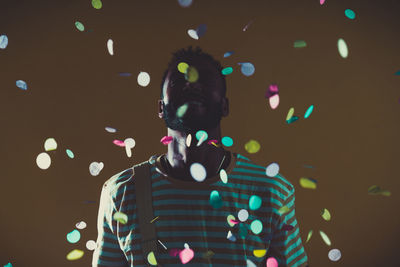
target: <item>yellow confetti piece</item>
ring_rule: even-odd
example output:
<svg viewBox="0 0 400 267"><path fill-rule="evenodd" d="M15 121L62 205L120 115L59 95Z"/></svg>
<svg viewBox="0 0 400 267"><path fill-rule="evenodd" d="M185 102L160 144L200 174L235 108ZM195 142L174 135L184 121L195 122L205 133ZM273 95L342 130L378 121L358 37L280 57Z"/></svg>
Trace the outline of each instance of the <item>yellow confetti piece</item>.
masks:
<svg viewBox="0 0 400 267"><path fill-rule="evenodd" d="M150 223L152 223L160 217L158 216L154 218Z"/></svg>
<svg viewBox="0 0 400 267"><path fill-rule="evenodd" d="M126 224L128 220L128 216L125 213L121 212L116 212L113 217L113 219L121 223L122 224Z"/></svg>
<svg viewBox="0 0 400 267"><path fill-rule="evenodd" d="M316 181L314 179L302 177L301 179L300 177L300 185L304 188L312 189L316 189L317 185L316 186Z"/></svg>
<svg viewBox="0 0 400 267"><path fill-rule="evenodd" d="M392 193L387 190L382 190L379 186L375 185L372 185L368 190L368 194L373 195L380 195L378 194L385 196L390 196L391 194Z"/></svg>
<svg viewBox="0 0 400 267"><path fill-rule="evenodd" d="M83 257L84 253L84 251L77 249L75 249L73 250L67 254L66 258L68 259L66 260L77 260Z"/></svg>
<svg viewBox="0 0 400 267"><path fill-rule="evenodd" d="M184 74L186 73L188 68L189 68L189 65L187 63L183 62L179 63L177 67L179 72L183 73Z"/></svg>
<svg viewBox="0 0 400 267"><path fill-rule="evenodd" d="M331 242L329 238L323 231L319 231L320 234L324 242L329 246L331 245Z"/></svg>
<svg viewBox="0 0 400 267"><path fill-rule="evenodd" d="M286 213L291 210L290 209L290 208L286 206L282 206L278 211L281 215Z"/></svg>
<svg viewBox="0 0 400 267"><path fill-rule="evenodd" d="M331 217L331 216L330 212L326 209L325 208L321 211L321 215L323 218L324 219L327 221L330 221Z"/></svg>
<svg viewBox="0 0 400 267"><path fill-rule="evenodd" d="M191 83L193 83L197 81L199 77L199 74L196 68L192 66L189 66L186 71L185 76L186 80L190 82Z"/></svg>
<svg viewBox="0 0 400 267"><path fill-rule="evenodd" d="M265 249L262 249L258 250L254 250L253 252L254 256L260 258L265 256L266 255L266 251L268 250Z"/></svg>
<svg viewBox="0 0 400 267"><path fill-rule="evenodd" d="M150 264L154 266L158 265L157 264L157 262L153 251L152 251L148 254L147 259L149 263Z"/></svg>
<svg viewBox="0 0 400 267"><path fill-rule="evenodd" d="M288 112L286 119L286 121L290 120L294 114L294 109L295 108L291 107Z"/></svg>
<svg viewBox="0 0 400 267"><path fill-rule="evenodd" d="M245 148L248 153L255 153L259 151L260 149L260 145L258 141L254 140L250 140L245 144Z"/></svg>
<svg viewBox="0 0 400 267"><path fill-rule="evenodd" d="M307 237L306 242L307 243L310 239L313 233L313 230L310 230Z"/></svg>

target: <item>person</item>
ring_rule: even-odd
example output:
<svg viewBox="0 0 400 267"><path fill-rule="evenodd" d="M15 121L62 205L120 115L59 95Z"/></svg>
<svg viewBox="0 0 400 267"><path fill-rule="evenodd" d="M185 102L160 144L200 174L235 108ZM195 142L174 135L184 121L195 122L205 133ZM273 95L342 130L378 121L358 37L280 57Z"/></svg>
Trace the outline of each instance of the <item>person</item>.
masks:
<svg viewBox="0 0 400 267"><path fill-rule="evenodd" d="M166 153L152 156L148 162L150 170L152 205L154 212L154 224L160 249L155 258L159 266L180 266L184 263L189 266L266 266L267 259L273 257L280 266L308 266L308 258L303 246L297 221L295 215L295 195L294 186L280 174L270 177L266 174L266 167L258 165L243 155L226 149L221 142L220 120L229 115L229 102L226 96L226 83L221 64L210 55L197 48L188 47L175 52L162 79L161 96L158 102L158 116L164 120L167 127L167 135L171 139ZM142 188L135 188L134 179L139 179L130 168L115 175L105 182L101 193L98 220L98 231L97 246L93 255L93 266L149 266L148 255L143 256L135 193ZM117 211L127 215L127 222L124 224L113 217ZM182 250L188 252L188 256L181 255Z"/></svg>

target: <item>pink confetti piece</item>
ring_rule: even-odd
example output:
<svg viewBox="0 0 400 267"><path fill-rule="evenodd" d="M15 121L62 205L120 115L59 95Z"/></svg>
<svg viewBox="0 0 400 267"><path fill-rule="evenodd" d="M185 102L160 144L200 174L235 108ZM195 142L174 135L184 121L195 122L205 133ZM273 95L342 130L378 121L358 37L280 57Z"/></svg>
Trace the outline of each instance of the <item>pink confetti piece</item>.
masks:
<svg viewBox="0 0 400 267"><path fill-rule="evenodd" d="M276 259L273 257L269 257L266 262L266 266L269 267L278 267L278 263Z"/></svg>
<svg viewBox="0 0 400 267"><path fill-rule="evenodd" d="M179 249L174 248L169 250L169 254L171 257L175 257L179 255L178 254L182 251Z"/></svg>
<svg viewBox="0 0 400 267"><path fill-rule="evenodd" d="M165 136L159 141L161 142L165 145L166 145L172 142L173 138L172 136Z"/></svg>
<svg viewBox="0 0 400 267"><path fill-rule="evenodd" d="M179 256L182 263L183 264L185 264L189 262L194 256L194 252L193 250L189 248L186 248L181 251L180 250Z"/></svg>
<svg viewBox="0 0 400 267"><path fill-rule="evenodd" d="M213 144L211 143L217 144L218 142L218 140L214 139L211 140L210 141L209 139L208 144Z"/></svg>
<svg viewBox="0 0 400 267"><path fill-rule="evenodd" d="M231 223L235 225L239 223L239 221L238 220L231 219L229 220L230 222Z"/></svg>
<svg viewBox="0 0 400 267"><path fill-rule="evenodd" d="M113 141L114 144L121 147L125 147L125 143L123 141L119 140L117 140L117 139Z"/></svg>
<svg viewBox="0 0 400 267"><path fill-rule="evenodd" d="M323 5L325 1L326 0L320 0L320 5Z"/></svg>
<svg viewBox="0 0 400 267"><path fill-rule="evenodd" d="M278 85L274 84L271 84L267 90L266 89L265 97L268 99L277 94L278 94L279 90Z"/></svg>

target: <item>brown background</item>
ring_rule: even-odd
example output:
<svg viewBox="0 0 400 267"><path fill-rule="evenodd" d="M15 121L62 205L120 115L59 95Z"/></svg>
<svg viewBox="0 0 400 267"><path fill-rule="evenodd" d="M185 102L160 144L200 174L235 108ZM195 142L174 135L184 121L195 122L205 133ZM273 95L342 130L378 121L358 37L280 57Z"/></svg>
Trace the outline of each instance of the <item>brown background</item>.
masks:
<svg viewBox="0 0 400 267"><path fill-rule="evenodd" d="M322 7L318 0L264 1L197 1L189 8L181 8L175 0L118 1L104 0L102 10L95 10L89 1L34 1L0 0L0 33L9 36L9 46L0 52L0 126L1 145L0 266L10 262L15 266L90 266L92 252L85 248L86 240L97 238L96 220L101 184L112 175L167 149L159 141L166 133L165 123L156 116L161 77L172 52L188 45L198 45L221 61L223 65L234 67L234 72L227 77L227 95L230 100L230 116L222 120L222 134L234 138L233 150L264 166L274 161L280 164L282 174L296 186L296 213L304 243L309 229L315 230L312 238L305 246L311 266L399 266L398 254L400 216L398 212L399 196L399 151L400 77L393 74L400 69L399 36L400 1L327 1ZM49 152L53 162L48 170L38 169L35 156L44 151L43 143L49 137L54 137L58 143L58 150ZM271 83L279 84L281 102L277 110L271 110L263 94ZM66 236L81 219L88 223L78 244L67 243ZM137 141L131 159L126 156L124 149L114 145L111 140L132 137ZM209 31L199 40L192 40L185 31L206 23ZM237 62L253 62L256 69L254 76L246 77L240 73ZM391 197L367 195L367 190L373 183L391 191ZM310 177L319 181L317 190L304 189L298 184L299 177ZM140 87L135 80L139 71L148 71L152 77L149 87ZM262 149L257 154L248 154L243 145L250 139L259 140ZM92 161L104 162L105 166L98 177L91 176L87 168ZM348 43L349 53L347 60L339 56L336 44L339 37ZM72 262L66 260L66 253L76 248L86 251L82 259ZM342 257L339 262L331 262L327 255L331 248L341 249ZM300 120L290 125L285 123L286 114L291 106ZM326 223L319 213L322 208L330 209L332 220ZM332 246L328 247L317 233L321 229L331 238ZM17 88L15 82L21 78L29 84L27 92ZM345 8L353 9L357 16L354 21L343 16ZM114 56L108 55L106 43L109 38L114 40ZM292 48L294 40L305 40L308 47L299 49ZM309 119L303 119L304 112L312 104L316 107ZM85 25L85 32L79 32L74 25L76 19ZM223 59L223 53L234 49L235 55ZM75 153L75 159L67 158L66 147ZM120 77L117 72L132 72L132 77ZM119 131L114 134L104 131L107 125ZM241 29L251 20L255 20L244 33Z"/></svg>

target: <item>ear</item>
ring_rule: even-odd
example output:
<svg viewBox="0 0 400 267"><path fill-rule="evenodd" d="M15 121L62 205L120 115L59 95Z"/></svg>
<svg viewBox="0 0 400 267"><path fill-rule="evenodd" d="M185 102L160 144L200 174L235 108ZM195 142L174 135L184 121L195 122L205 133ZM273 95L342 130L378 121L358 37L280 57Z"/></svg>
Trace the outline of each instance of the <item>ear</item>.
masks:
<svg viewBox="0 0 400 267"><path fill-rule="evenodd" d="M158 114L159 118L163 118L163 100L159 99L158 102Z"/></svg>
<svg viewBox="0 0 400 267"><path fill-rule="evenodd" d="M223 97L222 100L222 116L224 117L228 116L229 112L229 99L225 97Z"/></svg>

